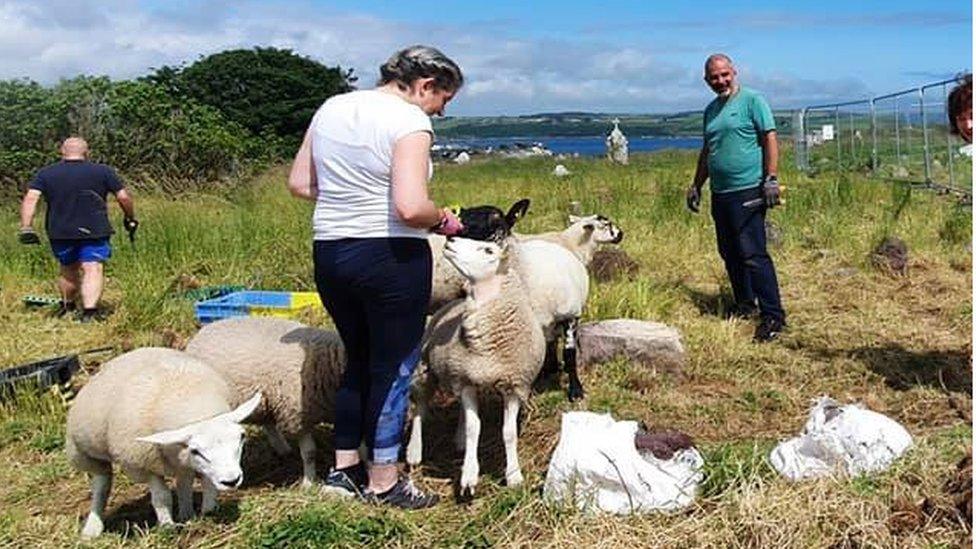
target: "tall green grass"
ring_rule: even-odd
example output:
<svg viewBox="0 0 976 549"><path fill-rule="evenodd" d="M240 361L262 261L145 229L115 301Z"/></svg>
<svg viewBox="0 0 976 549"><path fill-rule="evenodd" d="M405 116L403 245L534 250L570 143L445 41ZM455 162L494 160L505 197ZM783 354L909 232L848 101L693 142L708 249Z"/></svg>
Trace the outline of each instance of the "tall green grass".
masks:
<svg viewBox="0 0 976 549"><path fill-rule="evenodd" d="M446 502L425 513L404 513L330 501L294 486L298 457L272 458L258 438L246 447L262 477L285 478L224 497L217 517L195 520L179 531L143 530L150 512L142 488L119 478L107 515L119 518L100 545L156 546L399 546L422 547L557 546L824 546L828 545L923 546L959 544L965 535L942 489L963 449L971 444L972 430L948 398L969 403L972 303L971 210L948 197L851 174L806 176L781 161L786 204L768 215L782 234L782 243L772 249L791 326L779 343L762 347L751 343L752 324L721 317L731 300L708 212L708 194L700 216L684 210L684 190L693 176L694 152L634 155L630 166L615 166L598 159L560 159L574 174L563 179L550 176L555 159L480 160L464 166L439 165L430 189L439 203L508 205L526 196L533 204L516 230L528 233L562 228L574 200L582 212L606 214L626 232L620 247L640 264L636 278L592 285L584 320L625 317L662 321L681 330L687 357L683 372L674 376L618 361L581 372L589 396L581 403L569 404L560 388L534 395L523 415L519 452L527 482L524 490L505 489L497 464L503 461L497 417L486 417L482 440L482 481L472 502L454 502L451 485L461 466L451 450L434 446L449 455L413 477L442 495ZM47 249L16 244L16 207L10 203L0 216L9 236L0 240L0 367L107 344L120 351L139 345L164 345L196 331L192 303L182 295L190 278L203 285L240 284L260 289L313 290L310 223L312 204L292 199L284 188L285 168L278 168L239 189L178 197L136 196L140 226L135 246L115 237L104 301L111 313L105 323L81 325L20 304L23 294L54 294L55 263ZM706 479L695 507L673 515L625 518L592 517L547 504L538 493L557 437L561 412L588 408L689 433L707 458ZM68 467L61 450L66 406L56 394L25 394L18 402L0 406L0 461L12 466L0 469L0 544L58 546L73 543L87 503L87 481ZM765 459L771 445L801 429L810 401L825 392L843 401L859 400L907 425L918 445L891 473L863 479L790 484L776 477ZM911 261L906 278L875 271L867 257L882 236L898 236L908 244ZM893 530L887 526L895 502L926 499L939 511L916 528ZM329 430L318 432L321 471L331 463ZM304 319L315 324L329 323L320 313ZM100 356L87 357L85 368L97 368ZM453 428L452 410L446 410L445 432ZM452 439L434 429L438 441Z"/></svg>

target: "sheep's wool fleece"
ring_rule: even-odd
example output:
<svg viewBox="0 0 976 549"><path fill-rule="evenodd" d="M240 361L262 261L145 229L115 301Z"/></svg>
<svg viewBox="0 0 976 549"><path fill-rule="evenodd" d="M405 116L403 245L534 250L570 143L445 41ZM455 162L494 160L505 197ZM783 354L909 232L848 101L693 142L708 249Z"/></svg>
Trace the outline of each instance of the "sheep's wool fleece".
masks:
<svg viewBox="0 0 976 549"><path fill-rule="evenodd" d="M135 481L145 482L147 472L160 476L172 475L176 470L156 445L134 440L158 432L180 428L230 411L231 390L221 376L202 362L176 350L163 348L141 348L122 355L104 364L99 372L79 391L68 414L66 444L69 459L81 470L104 473L110 462L118 463Z"/></svg>
<svg viewBox="0 0 976 549"><path fill-rule="evenodd" d="M273 423L282 434L296 435L320 423L333 421L335 396L345 365L345 356L340 337L334 332L310 327L295 321L261 317L235 317L205 325L188 343L186 352L205 361L228 380L234 393L233 404L238 406L259 391L263 394L262 403L247 422L260 424Z"/></svg>
<svg viewBox="0 0 976 549"><path fill-rule="evenodd" d="M463 387L472 386L487 389L492 388L504 394L515 394L524 401L528 399L529 389L541 368L545 352L545 342L541 329L536 322L514 265L510 265L508 273L504 275L500 295L486 303L476 305L472 299L457 300L445 306L431 319L423 344L423 358L433 377L444 387L459 395Z"/></svg>

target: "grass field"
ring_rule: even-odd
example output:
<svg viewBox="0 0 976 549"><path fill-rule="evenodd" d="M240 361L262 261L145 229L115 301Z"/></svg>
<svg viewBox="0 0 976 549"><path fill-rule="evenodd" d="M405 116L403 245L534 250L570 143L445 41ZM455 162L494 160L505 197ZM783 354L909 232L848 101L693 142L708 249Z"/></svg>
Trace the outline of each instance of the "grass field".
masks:
<svg viewBox="0 0 976 549"><path fill-rule="evenodd" d="M550 176L554 160L489 161L439 167L431 189L442 203L504 205L529 196L533 204L520 229L525 233L562 228L569 201L580 201L583 211L606 214L627 232L621 247L641 265L636 278L593 286L586 319L625 317L662 321L680 329L689 358L681 375L671 376L616 362L581 372L588 398L571 405L557 389L535 395L523 414L520 454L527 481L522 489L504 488L499 409L488 411L482 438L482 481L472 502L457 503L451 492L461 464L450 443L456 409L435 416L426 447L444 452L412 476L423 486L443 494L445 501L431 511L408 513L334 501L301 488L298 456L278 461L261 437L250 438L245 450L245 486L222 498L219 513L173 530L156 529L145 486L133 486L120 473L107 510L107 532L95 546L424 547L530 546L535 547L950 547L966 543L970 532L955 513L944 487L971 441L972 210L943 196L852 176L800 176L783 160L787 205L770 214L783 238L773 251L791 327L777 344L753 345L751 323L723 318L730 299L709 216L688 214L682 194L693 173L693 152L636 155L626 168L587 158L562 161L574 174L561 180ZM179 294L191 285L241 284L268 289L311 289L309 205L290 198L283 186L285 171L279 167L231 194L136 198L142 224L135 248L117 237L104 299L111 313L106 323L82 325L21 306L23 294L53 294L55 264L45 248L17 245L15 204L5 206L0 223L8 236L0 240L0 366L107 345L121 351L144 345L178 345L196 330L191 303ZM690 433L707 459L707 477L695 506L676 514L620 518L589 516L547 504L540 495L548 459L557 442L561 412L576 409L600 411ZM58 393L47 393L0 406L0 546L62 546L74 544L88 504L87 479L70 468L62 451L66 408ZM915 438L916 446L886 473L858 478L790 484L777 477L765 457L776 442L799 432L812 400L823 393L845 402L859 401L902 422ZM868 253L887 234L900 236L910 247L908 276L893 276L872 268ZM330 427L319 431L321 472L331 463ZM84 361L90 371L112 355L95 355ZM306 322L328 324L322 313L306 315Z"/></svg>

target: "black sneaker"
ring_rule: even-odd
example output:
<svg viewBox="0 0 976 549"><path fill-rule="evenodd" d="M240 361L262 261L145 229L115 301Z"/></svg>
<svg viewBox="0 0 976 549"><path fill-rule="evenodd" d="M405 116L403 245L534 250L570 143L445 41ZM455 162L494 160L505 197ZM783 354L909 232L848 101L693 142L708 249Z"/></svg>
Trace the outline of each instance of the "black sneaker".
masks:
<svg viewBox="0 0 976 549"><path fill-rule="evenodd" d="M78 317L78 322L82 323L103 322L105 319L103 315L96 309L82 309Z"/></svg>
<svg viewBox="0 0 976 549"><path fill-rule="evenodd" d="M61 318L67 315L76 311L76 305L73 301L71 302L66 302L62 300L59 303L55 315L57 318Z"/></svg>
<svg viewBox="0 0 976 549"><path fill-rule="evenodd" d="M785 322L771 317L766 317L761 319L759 324L756 329L754 336L754 341L758 343L763 343L772 341L778 337L785 327Z"/></svg>
<svg viewBox="0 0 976 549"><path fill-rule="evenodd" d="M327 493L343 497L350 497L363 498L368 479L364 465L361 462L353 466L341 469L332 468L326 478L322 490Z"/></svg>
<svg viewBox="0 0 976 549"><path fill-rule="evenodd" d="M436 494L426 494L418 488L406 477L400 477L394 486L388 491L381 493L368 493L367 498L372 502L376 504L388 505L403 509L410 510L429 508L435 505L439 502L439 496Z"/></svg>

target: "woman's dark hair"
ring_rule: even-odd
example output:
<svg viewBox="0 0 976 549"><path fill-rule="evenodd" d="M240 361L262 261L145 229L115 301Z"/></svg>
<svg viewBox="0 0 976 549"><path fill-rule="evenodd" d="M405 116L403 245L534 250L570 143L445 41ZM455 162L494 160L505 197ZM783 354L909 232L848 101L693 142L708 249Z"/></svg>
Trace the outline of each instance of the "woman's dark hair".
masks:
<svg viewBox="0 0 976 549"><path fill-rule="evenodd" d="M968 106L971 110L972 104L972 74L968 74L960 79L958 84L950 93L947 99L947 111L951 134L959 135L960 131L957 124L957 119Z"/></svg>
<svg viewBox="0 0 976 549"><path fill-rule="evenodd" d="M457 91L463 84L463 75L458 65L452 60L435 48L421 45L415 45L404 49L394 54L387 62L380 66L380 78L377 85L384 85L394 81L402 89L408 88L412 82L420 78L434 78L435 88L446 91Z"/></svg>

